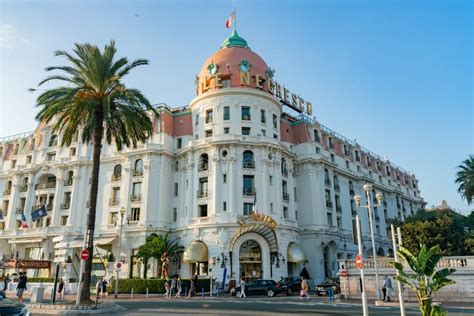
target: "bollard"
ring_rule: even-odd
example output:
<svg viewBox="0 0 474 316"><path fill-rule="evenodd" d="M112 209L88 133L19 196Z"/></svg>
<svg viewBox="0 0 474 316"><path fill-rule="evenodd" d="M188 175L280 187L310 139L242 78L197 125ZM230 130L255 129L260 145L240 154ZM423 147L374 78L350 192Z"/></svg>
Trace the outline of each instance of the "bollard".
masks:
<svg viewBox="0 0 474 316"><path fill-rule="evenodd" d="M148 286L146 289L146 297L148 300L148 293L149 295Z"/></svg>
<svg viewBox="0 0 474 316"><path fill-rule="evenodd" d="M133 287L131 290L131 299L133 299Z"/></svg>
<svg viewBox="0 0 474 316"><path fill-rule="evenodd" d="M202 288L202 297L204 300L204 288Z"/></svg>

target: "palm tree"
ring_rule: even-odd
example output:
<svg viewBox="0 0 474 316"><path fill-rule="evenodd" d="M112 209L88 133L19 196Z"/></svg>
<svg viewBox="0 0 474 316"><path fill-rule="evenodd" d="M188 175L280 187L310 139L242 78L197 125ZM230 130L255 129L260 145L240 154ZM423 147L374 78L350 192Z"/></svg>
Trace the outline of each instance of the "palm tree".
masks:
<svg viewBox="0 0 474 316"><path fill-rule="evenodd" d="M469 206L472 202L474 197L474 156L470 154L469 158L463 161L462 164L457 167L459 170L456 175L457 177L455 182L459 184L458 192L466 199Z"/></svg>
<svg viewBox="0 0 474 316"><path fill-rule="evenodd" d="M395 262L390 263L394 268L398 270L399 275L394 278L401 282L411 290L416 293L419 303L421 314L425 316L439 315L443 313L440 307L431 307L432 299L436 292L443 287L455 283L455 281L447 278L448 276L455 272L455 269L445 268L436 271L436 267L442 256L440 247L437 245L429 249L423 244L417 256L413 254L407 249L401 246L397 252L408 264L413 273L409 274L405 272L401 263Z"/></svg>
<svg viewBox="0 0 474 316"><path fill-rule="evenodd" d="M37 105L40 109L36 117L39 121L53 124L53 132L61 133L61 146L70 144L76 132L82 128L81 138L84 143L92 142L93 148L93 157L92 172L87 223L87 231L88 237L87 248L92 255L93 251L93 239L95 223L101 148L103 139L109 144L114 140L117 148L121 149L123 145L135 147L138 142L144 142L153 132L153 124L148 111L156 112L149 102L139 90L126 87L121 80L135 67L148 64L147 60L139 59L130 63L127 58L115 59L116 50L115 42L111 41L102 51L96 46L89 44L76 44L72 54L65 51L56 51L54 55L64 57L69 65L48 67L46 71L58 71L62 73L52 75L40 82L39 86L51 81L60 81L66 85L53 88L40 94L37 99ZM90 288L92 261L91 255L84 266L84 281L80 295L80 303L90 303Z"/></svg>
<svg viewBox="0 0 474 316"><path fill-rule="evenodd" d="M162 265L161 258L166 251L170 258L174 258L178 255L184 252L184 247L178 244L177 239L169 239L169 235L168 233L164 236L153 233L146 238L146 242L138 248L137 256L144 258L145 266L150 258L155 258L158 262L157 269L157 273L160 278L161 274L161 269Z"/></svg>

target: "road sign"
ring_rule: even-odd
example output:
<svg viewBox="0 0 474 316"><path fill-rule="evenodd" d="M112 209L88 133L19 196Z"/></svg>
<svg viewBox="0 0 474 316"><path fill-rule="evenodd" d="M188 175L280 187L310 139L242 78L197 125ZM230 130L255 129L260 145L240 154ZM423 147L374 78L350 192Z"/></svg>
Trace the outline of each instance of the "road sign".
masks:
<svg viewBox="0 0 474 316"><path fill-rule="evenodd" d="M120 270L122 266L122 261L121 263L120 261L116 263L116 267L119 271Z"/></svg>
<svg viewBox="0 0 474 316"><path fill-rule="evenodd" d="M82 260L88 260L89 256L89 251L87 249L83 249L81 252L81 255L80 256Z"/></svg>
<svg viewBox="0 0 474 316"><path fill-rule="evenodd" d="M355 261L356 259L356 265L357 269L361 269L363 264L362 257L359 255L357 255Z"/></svg>

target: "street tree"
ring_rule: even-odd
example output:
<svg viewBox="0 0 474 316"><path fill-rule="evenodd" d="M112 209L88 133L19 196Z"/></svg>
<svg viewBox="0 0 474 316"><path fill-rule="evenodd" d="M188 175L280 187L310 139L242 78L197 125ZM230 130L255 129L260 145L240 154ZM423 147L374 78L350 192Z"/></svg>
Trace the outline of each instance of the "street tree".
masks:
<svg viewBox="0 0 474 316"><path fill-rule="evenodd" d="M469 158L463 161L462 164L457 167L458 169L455 182L459 184L458 191L461 195L461 196L465 198L469 206L472 202L474 197L474 156L470 154Z"/></svg>

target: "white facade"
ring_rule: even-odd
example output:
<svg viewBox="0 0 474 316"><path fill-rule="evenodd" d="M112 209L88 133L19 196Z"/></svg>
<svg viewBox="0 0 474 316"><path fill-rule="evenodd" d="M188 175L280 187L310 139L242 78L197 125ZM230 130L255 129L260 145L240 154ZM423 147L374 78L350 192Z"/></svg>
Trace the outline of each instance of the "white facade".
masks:
<svg viewBox="0 0 474 316"><path fill-rule="evenodd" d="M374 227L379 254L388 254L391 244L387 238L387 219L397 217L404 218L424 206L415 177L313 120L295 118L284 113L280 101L267 92L245 87L229 87L201 93L186 108L172 109L165 105L157 106L160 116L155 119L155 134L143 145L118 151L113 144L104 144L101 159L95 240L102 259L94 259L96 269L102 263L107 267L107 254L111 252L118 258L118 226L115 220L121 206L126 209L121 258L125 259L121 277L142 276L146 267L132 255L151 233L164 234L168 232L186 248L192 241L201 240L208 246L208 259L226 257L227 278L240 279L245 259L241 255L241 245L250 239L260 246L260 270L252 276L278 280L281 276L298 275L305 266L311 277L317 281L337 275L337 259L353 259L358 251L353 238L353 222L357 209L352 199L353 194L365 195L361 186L367 181L373 183L376 190L384 193L385 205L376 211ZM90 176L92 168L92 146L80 142L80 138L68 147L60 147L52 140L51 127L41 124L33 133L0 139L0 190L2 202L3 219L0 223L0 254L9 259L17 254L21 258L42 259L63 262L70 256L77 271L79 266L76 257L81 249L88 206ZM256 195L258 213L267 215L277 222L276 229L263 232L250 224L247 232L240 234L243 225L237 221L245 214L250 215ZM358 210L362 223L364 246L368 255L372 254L367 211ZM288 263L288 248L291 242L299 245L306 255L307 262ZM171 265L171 272L187 277L192 273L193 263L183 262L182 256ZM31 223L31 210L39 205L47 205L48 215L39 222ZM212 270L212 275L222 281L225 267L217 263ZM22 211L26 215L29 229L19 228ZM157 275L153 263L148 270L148 276ZM250 107L250 115L241 107ZM360 156L359 162L355 157L355 150ZM372 161L368 167L367 154ZM342 148L347 145L347 156ZM277 117L275 128L273 114Z"/></svg>

